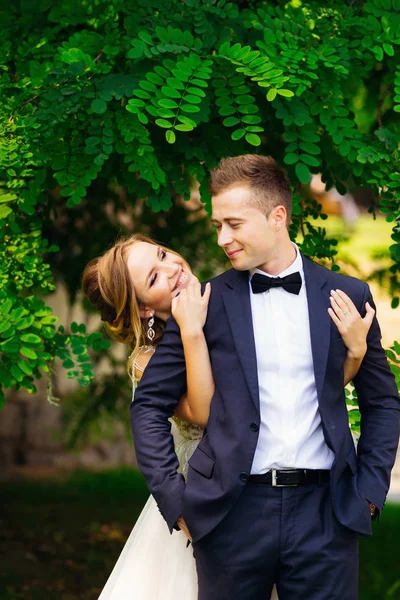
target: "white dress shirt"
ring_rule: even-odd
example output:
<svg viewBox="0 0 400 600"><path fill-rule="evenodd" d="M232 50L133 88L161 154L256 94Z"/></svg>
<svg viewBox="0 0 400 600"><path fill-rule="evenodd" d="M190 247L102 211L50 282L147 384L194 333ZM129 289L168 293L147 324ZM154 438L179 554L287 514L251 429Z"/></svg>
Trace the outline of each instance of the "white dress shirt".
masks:
<svg viewBox="0 0 400 600"><path fill-rule="evenodd" d="M252 474L262 474L273 468L293 468L330 469L335 455L327 445L324 438L319 411L312 356L307 296L301 255L296 245L296 260L278 276L282 277L298 271L302 278L302 286L299 295L292 294L280 287L271 289L263 293L254 294L250 288L251 305L257 362L261 421L258 441L251 471ZM256 272L271 277L275 276L257 269L251 269L250 278Z"/></svg>

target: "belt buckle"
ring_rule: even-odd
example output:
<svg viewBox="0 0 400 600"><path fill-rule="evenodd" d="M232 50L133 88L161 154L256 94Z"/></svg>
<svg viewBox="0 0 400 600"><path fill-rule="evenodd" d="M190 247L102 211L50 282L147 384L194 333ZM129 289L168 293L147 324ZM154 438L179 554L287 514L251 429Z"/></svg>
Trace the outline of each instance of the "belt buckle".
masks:
<svg viewBox="0 0 400 600"><path fill-rule="evenodd" d="M278 484L277 481L277 469L273 469L271 470L272 476L272 487L276 487L280 488L285 487L296 487L299 485L297 484Z"/></svg>

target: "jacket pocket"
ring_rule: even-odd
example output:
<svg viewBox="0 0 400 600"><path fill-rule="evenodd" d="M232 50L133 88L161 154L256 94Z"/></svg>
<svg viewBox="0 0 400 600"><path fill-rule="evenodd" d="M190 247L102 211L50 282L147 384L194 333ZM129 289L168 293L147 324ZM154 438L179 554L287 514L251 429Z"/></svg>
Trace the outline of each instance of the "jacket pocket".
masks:
<svg viewBox="0 0 400 600"><path fill-rule="evenodd" d="M209 456L199 447L198 447L188 462L189 466L200 474L207 478L211 478L214 468L215 460Z"/></svg>

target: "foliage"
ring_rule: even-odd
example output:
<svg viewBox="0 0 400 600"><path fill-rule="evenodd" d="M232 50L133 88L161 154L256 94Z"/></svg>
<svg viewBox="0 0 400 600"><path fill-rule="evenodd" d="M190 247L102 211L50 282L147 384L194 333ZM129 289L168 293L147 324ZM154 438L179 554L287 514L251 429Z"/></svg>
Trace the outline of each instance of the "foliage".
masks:
<svg viewBox="0 0 400 600"><path fill-rule="evenodd" d="M195 180L200 184L201 198L209 212L210 200L207 190L207 173L222 156L252 152L274 155L287 169L294 188L294 217L290 232L307 255L335 263L336 245L314 221L321 207L302 192L313 172L321 172L328 188L335 185L340 192L369 185L374 193L373 213L379 207L393 225L392 265L389 272L394 308L399 303L400 225L399 121L400 103L400 0L373 0L346 2L338 0L323 4L310 0L229 2L222 0L100 0L93 4L77 0L38 0L32 12L29 0L23 0L2 12L3 29L0 44L0 230L0 269L2 312L0 352L1 386L34 391L33 379L48 369L56 356L60 357L71 378L77 376L83 385L92 379L87 348L100 349L107 343L86 335L83 325L67 332L55 327L57 320L37 297L54 289L54 275L48 265L61 266L78 254L87 257L103 242L77 217L94 210L104 225L109 218L108 199L124 189L126 210L138 206L143 198L154 213L171 210L178 195L188 200ZM83 246L67 254L52 232L62 234L75 228ZM71 300L75 297L78 273L68 281ZM92 203L101 183L102 191L95 211ZM60 267L57 276L68 278Z"/></svg>

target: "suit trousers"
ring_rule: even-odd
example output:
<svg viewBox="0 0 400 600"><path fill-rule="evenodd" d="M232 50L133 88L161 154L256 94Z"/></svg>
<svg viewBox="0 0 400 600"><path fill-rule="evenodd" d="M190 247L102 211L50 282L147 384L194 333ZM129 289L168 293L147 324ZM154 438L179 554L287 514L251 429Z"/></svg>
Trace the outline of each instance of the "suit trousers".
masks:
<svg viewBox="0 0 400 600"><path fill-rule="evenodd" d="M358 534L342 526L333 515L329 484L279 488L263 484L247 483L232 509L216 528L193 545L199 583L199 600L269 600L274 583L276 583L280 600L358 600Z"/></svg>

